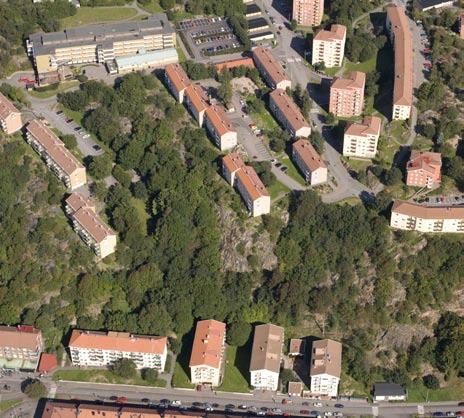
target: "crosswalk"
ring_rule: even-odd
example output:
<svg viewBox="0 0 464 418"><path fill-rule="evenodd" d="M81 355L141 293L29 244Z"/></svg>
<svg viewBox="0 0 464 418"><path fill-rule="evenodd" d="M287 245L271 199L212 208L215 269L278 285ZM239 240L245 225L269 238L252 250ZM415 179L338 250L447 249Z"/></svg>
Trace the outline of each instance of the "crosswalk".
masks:
<svg viewBox="0 0 464 418"><path fill-rule="evenodd" d="M373 406L372 409L372 415L375 417L377 417L379 412L378 409L378 407L377 406Z"/></svg>
<svg viewBox="0 0 464 418"><path fill-rule="evenodd" d="M424 407L423 405L419 405L417 406L418 412L419 415L423 415L424 413Z"/></svg>

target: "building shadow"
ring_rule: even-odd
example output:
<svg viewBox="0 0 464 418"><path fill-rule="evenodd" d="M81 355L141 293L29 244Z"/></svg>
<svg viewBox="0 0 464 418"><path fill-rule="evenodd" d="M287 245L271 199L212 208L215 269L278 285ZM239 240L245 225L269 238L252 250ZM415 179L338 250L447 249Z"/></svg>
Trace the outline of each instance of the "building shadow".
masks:
<svg viewBox="0 0 464 418"><path fill-rule="evenodd" d="M318 340L321 338L314 336L307 336L302 338L305 344L305 348L303 356L296 357L294 361L293 371L304 384L308 389L311 386L310 375L311 353L312 347L313 342Z"/></svg>
<svg viewBox="0 0 464 418"><path fill-rule="evenodd" d="M249 369L251 357L253 336L253 330L252 330L246 344L240 347L237 347L235 360L234 365L239 371L246 381L250 384L250 376Z"/></svg>
<svg viewBox="0 0 464 418"><path fill-rule="evenodd" d="M180 352L177 357L177 361L183 370L186 374L186 375L190 377L190 371L189 364L192 346L194 338L195 328L196 330L196 323L189 332L182 337L182 347Z"/></svg>
<svg viewBox="0 0 464 418"><path fill-rule="evenodd" d="M282 16L286 19L289 19L289 17L292 11L292 7L289 0L273 0L272 3L272 7Z"/></svg>
<svg viewBox="0 0 464 418"><path fill-rule="evenodd" d="M324 109L328 111L329 103L329 96L331 80L328 78L322 78L320 84L316 83L309 83L308 86L310 98L318 105Z"/></svg>

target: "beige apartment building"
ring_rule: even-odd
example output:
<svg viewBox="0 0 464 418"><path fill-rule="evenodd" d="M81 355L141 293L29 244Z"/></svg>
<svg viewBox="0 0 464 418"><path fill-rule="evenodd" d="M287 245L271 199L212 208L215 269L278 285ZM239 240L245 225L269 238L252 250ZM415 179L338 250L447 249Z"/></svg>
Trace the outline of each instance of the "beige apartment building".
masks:
<svg viewBox="0 0 464 418"><path fill-rule="evenodd" d="M329 112L330 112L337 116L346 117L358 116L362 113L364 104L364 90L366 77L364 72L354 71L347 75L346 78L336 77L333 80L330 90Z"/></svg>
<svg viewBox="0 0 464 418"><path fill-rule="evenodd" d="M287 87L291 88L291 81L281 64L274 58L270 49L262 47L256 47L253 51L253 60L260 73L268 85L273 89L277 89L277 88L285 90Z"/></svg>
<svg viewBox="0 0 464 418"><path fill-rule="evenodd" d="M135 55L140 51L150 51L168 48L174 48L176 44L175 32L165 14L154 14L147 19L113 23L92 25L76 28L67 28L63 32L37 33L30 36L27 45L28 53L33 57L35 68L40 78L58 70L60 66L74 65L97 62L102 63L121 57Z"/></svg>
<svg viewBox="0 0 464 418"><path fill-rule="evenodd" d="M318 185L326 182L328 178L328 170L326 165L320 156L309 141L304 139L300 139L292 144L292 158L304 176L307 182L312 185Z"/></svg>
<svg viewBox="0 0 464 418"><path fill-rule="evenodd" d="M31 326L26 325L10 326L0 326L0 368L15 369L22 369L35 371L39 362L40 356L44 348L44 344L41 331Z"/></svg>
<svg viewBox="0 0 464 418"><path fill-rule="evenodd" d="M387 6L386 28L394 48L394 84L393 95L392 120L405 120L410 117L413 103L413 46L412 37L404 8L391 4Z"/></svg>
<svg viewBox="0 0 464 418"><path fill-rule="evenodd" d="M322 20L324 9L324 0L293 0L292 18L300 25L309 26L319 26Z"/></svg>
<svg viewBox="0 0 464 418"><path fill-rule="evenodd" d="M348 126L344 133L343 150L343 155L349 157L362 158L366 158L370 159L376 156L381 127L381 118L374 116L369 116L364 118L361 123L353 123Z"/></svg>
<svg viewBox="0 0 464 418"><path fill-rule="evenodd" d="M32 147L43 159L54 174L71 190L73 190L87 183L85 168L69 150L67 150L63 142L43 123L34 118L26 127L26 132L27 141Z"/></svg>
<svg viewBox="0 0 464 418"><path fill-rule="evenodd" d="M431 187L438 186L441 182L441 173L442 161L440 153L430 152L423 152L416 150L412 150L410 157L406 166L406 183L408 186L433 188Z"/></svg>
<svg viewBox="0 0 464 418"><path fill-rule="evenodd" d="M269 105L272 112L275 117L284 128L290 133L293 138L303 137L307 138L311 133L311 129L309 124L304 117L298 106L294 102L283 89L276 89L269 94Z"/></svg>
<svg viewBox="0 0 464 418"><path fill-rule="evenodd" d="M205 91L201 85L197 84L190 84L185 90L184 99L187 107L191 113L197 121L199 126L203 126L206 109L210 106L208 97Z"/></svg>
<svg viewBox="0 0 464 418"><path fill-rule="evenodd" d="M21 114L19 110L0 92L0 127L5 133L9 135L14 133L20 130L23 126Z"/></svg>
<svg viewBox="0 0 464 418"><path fill-rule="evenodd" d="M310 389L312 395L335 397L338 395L338 388L340 379L342 362L342 344L336 341L328 339L313 341L311 352L310 374L311 384Z"/></svg>
<svg viewBox="0 0 464 418"><path fill-rule="evenodd" d="M395 201L392 208L391 213L390 226L397 229L416 231L426 233L464 233L464 207L452 206L441 207L437 206L426 206L404 201Z"/></svg>
<svg viewBox="0 0 464 418"><path fill-rule="evenodd" d="M321 30L313 37L312 58L312 65L315 65L319 63L324 63L326 68L341 67L343 62L346 37L346 27L343 25L335 24L331 26L331 31Z"/></svg>
<svg viewBox="0 0 464 418"><path fill-rule="evenodd" d="M185 90L191 85L191 81L184 70L180 64L176 63L165 66L165 80L168 87L171 92L176 99L179 103L183 103L184 99Z"/></svg>
<svg viewBox="0 0 464 418"><path fill-rule="evenodd" d="M237 132L227 115L222 105L215 104L207 108L205 114L205 125L216 145L222 151L233 149L237 144Z"/></svg>

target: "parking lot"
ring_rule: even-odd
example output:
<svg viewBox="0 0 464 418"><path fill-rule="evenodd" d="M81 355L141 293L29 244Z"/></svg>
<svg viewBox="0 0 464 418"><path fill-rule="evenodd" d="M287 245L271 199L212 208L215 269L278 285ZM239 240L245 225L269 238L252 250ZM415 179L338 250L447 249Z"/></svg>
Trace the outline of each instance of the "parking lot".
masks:
<svg viewBox="0 0 464 418"><path fill-rule="evenodd" d="M231 28L225 19L218 17L213 17L209 18L203 18L186 20L179 22L179 28L182 32L186 41L192 52L197 58L218 54L222 51L227 52L242 47L239 41L233 33Z"/></svg>

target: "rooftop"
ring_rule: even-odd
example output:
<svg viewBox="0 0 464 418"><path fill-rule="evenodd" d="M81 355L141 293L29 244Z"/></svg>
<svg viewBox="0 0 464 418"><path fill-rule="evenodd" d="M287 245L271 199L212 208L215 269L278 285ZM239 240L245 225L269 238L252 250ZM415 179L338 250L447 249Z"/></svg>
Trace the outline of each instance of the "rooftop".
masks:
<svg viewBox="0 0 464 418"><path fill-rule="evenodd" d="M55 354L45 353L41 353L39 364L37 370L40 373L47 373L53 370L57 367L58 367L58 362L57 358Z"/></svg>
<svg viewBox="0 0 464 418"><path fill-rule="evenodd" d="M11 115L12 114L16 113L20 113L18 109L12 104L10 100L5 97L1 92L0 94L0 119L4 119Z"/></svg>
<svg viewBox="0 0 464 418"><path fill-rule="evenodd" d="M448 4L452 4L454 0L418 0L418 5L421 10L433 7L440 7Z"/></svg>
<svg viewBox="0 0 464 418"><path fill-rule="evenodd" d="M232 173L246 166L239 154L235 153L230 153L222 158L223 165L225 166L230 173Z"/></svg>
<svg viewBox="0 0 464 418"><path fill-rule="evenodd" d="M276 89L269 94L271 98L285 117L291 127L295 132L302 128L306 127L310 127L309 123L305 119L298 106L294 102L287 94L284 90L280 89Z"/></svg>
<svg viewBox="0 0 464 418"><path fill-rule="evenodd" d="M230 121L224 109L221 105L216 104L211 106L206 110L206 114L211 123L214 127L215 131L221 136L228 132L236 132L235 128Z"/></svg>
<svg viewBox="0 0 464 418"><path fill-rule="evenodd" d="M201 85L197 84L191 84L186 88L185 93L189 100L192 105L198 113L199 113L205 110L209 107L208 98L205 91Z"/></svg>
<svg viewBox="0 0 464 418"><path fill-rule="evenodd" d="M128 66L139 65L148 65L153 62L171 59L171 61L178 58L177 52L175 48L165 48L160 50L150 51L142 51L134 55L127 56L121 57L116 57L115 60L118 68L123 68Z"/></svg>
<svg viewBox="0 0 464 418"><path fill-rule="evenodd" d="M174 85L177 91L180 91L188 87L192 83L183 68L180 64L176 63L177 64L170 64L165 67L165 72L169 79Z"/></svg>
<svg viewBox="0 0 464 418"><path fill-rule="evenodd" d="M274 57L271 52L268 48L258 47L253 50L253 58L259 62L264 68L269 77L271 78L274 84L278 84L278 83L289 79L282 66Z"/></svg>
<svg viewBox="0 0 464 418"><path fill-rule="evenodd" d="M73 219L77 221L86 231L87 233L91 235L95 242L100 243L109 236L117 234L111 228L104 223L94 210L89 207L82 207L73 214Z"/></svg>
<svg viewBox="0 0 464 418"><path fill-rule="evenodd" d="M327 168L326 164L325 164L320 156L309 141L305 139L300 139L292 144L293 149L300 157L309 170L312 172L320 168Z"/></svg>
<svg viewBox="0 0 464 418"><path fill-rule="evenodd" d="M250 371L263 370L267 370L279 373L280 367L282 350L282 346L284 339L284 330L282 327L271 324L263 324L255 327L252 351L250 365Z"/></svg>
<svg viewBox="0 0 464 418"><path fill-rule="evenodd" d="M249 166L244 166L242 169L238 170L237 174L236 174L241 183L246 190L248 194L253 201L261 197L266 196L270 196L266 188L260 179L253 167Z"/></svg>
<svg viewBox="0 0 464 418"><path fill-rule="evenodd" d="M366 77L365 73L357 71L353 71L348 74L345 78L338 77L334 77L331 88L338 89L351 89L355 88L360 89L364 89Z"/></svg>
<svg viewBox="0 0 464 418"><path fill-rule="evenodd" d="M411 153L410 158L407 164L407 171L422 170L426 171L433 175L439 171L442 165L441 154L432 152L423 152L416 150L412 150Z"/></svg>
<svg viewBox="0 0 464 418"><path fill-rule="evenodd" d="M253 14L262 12L261 11L261 10L257 4L255 3L251 3L246 5L246 10L245 15Z"/></svg>
<svg viewBox="0 0 464 418"><path fill-rule="evenodd" d="M314 40L317 41L335 41L344 40L346 37L346 26L338 24L333 24L330 29L329 31L325 30L321 30L314 36Z"/></svg>
<svg viewBox="0 0 464 418"><path fill-rule="evenodd" d="M406 394L406 392L404 388L398 384L382 382L383 383L375 383L374 386L374 396L402 396Z"/></svg>
<svg viewBox="0 0 464 418"><path fill-rule="evenodd" d="M224 323L214 320L204 320L197 322L190 360L189 367L206 365L207 366L215 368L219 368L221 364L226 325Z"/></svg>
<svg viewBox="0 0 464 418"><path fill-rule="evenodd" d="M13 326L3 325L0 328L0 346L2 347L9 346L7 347L23 348L33 350L42 349L42 336L41 331L32 326L24 325Z"/></svg>
<svg viewBox="0 0 464 418"><path fill-rule="evenodd" d="M365 136L374 135L378 136L380 134L381 124L381 118L374 116L366 116L361 123L353 123L349 125L345 131L345 135L360 136Z"/></svg>
<svg viewBox="0 0 464 418"><path fill-rule="evenodd" d="M261 17L256 17L258 18L249 19L248 22L248 28L251 29L264 28L269 27L269 24L266 19L265 19Z"/></svg>
<svg viewBox="0 0 464 418"><path fill-rule="evenodd" d="M314 341L312 345L310 372L310 376L325 374L331 375L339 378L341 373L342 351L342 344L336 341L328 339Z"/></svg>
<svg viewBox="0 0 464 418"><path fill-rule="evenodd" d="M84 207L89 207L95 210L95 208L91 203L82 193L74 192L73 191L66 199L65 203L71 208L73 212L75 212Z"/></svg>
<svg viewBox="0 0 464 418"><path fill-rule="evenodd" d="M439 220L444 219L464 219L464 206L427 206L398 200L393 203L392 212L415 218L428 219L435 219Z"/></svg>

